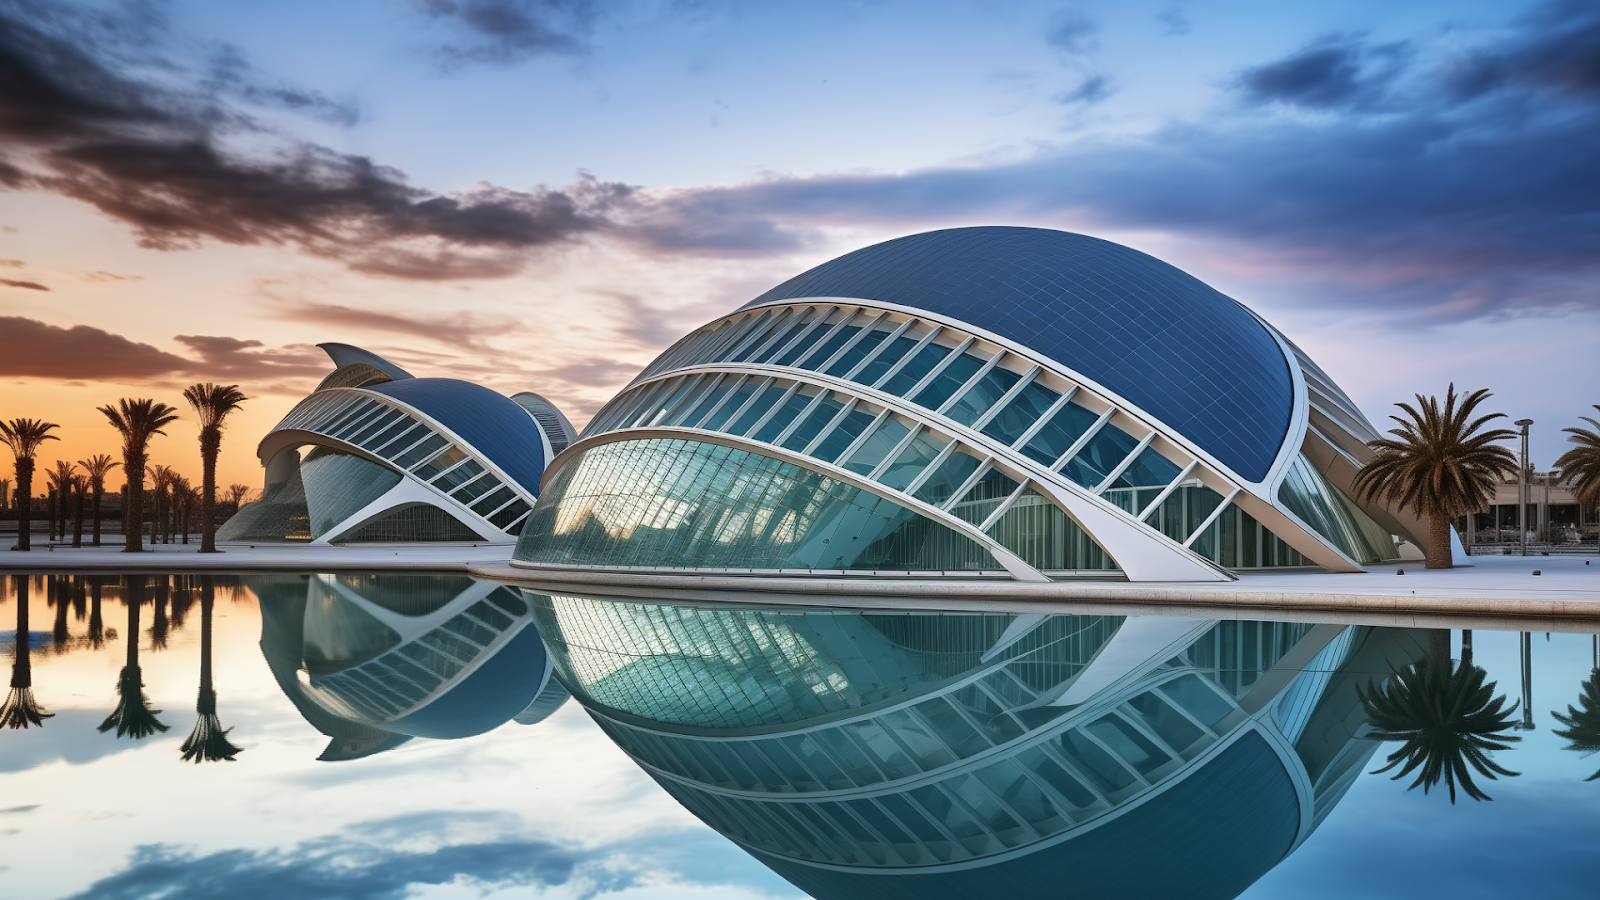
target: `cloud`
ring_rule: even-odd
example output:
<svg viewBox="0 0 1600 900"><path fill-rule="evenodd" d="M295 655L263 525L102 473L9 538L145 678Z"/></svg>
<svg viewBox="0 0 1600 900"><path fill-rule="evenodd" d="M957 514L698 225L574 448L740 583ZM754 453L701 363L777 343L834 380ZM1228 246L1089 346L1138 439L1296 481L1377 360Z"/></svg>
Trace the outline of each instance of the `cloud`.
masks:
<svg viewBox="0 0 1600 900"><path fill-rule="evenodd" d="M521 324L508 318L498 317L488 318L465 313L447 316L436 313L426 318L414 318L395 313L361 309L335 304L305 303L280 310L277 315L288 320L403 334L469 347L481 345L485 338L523 329Z"/></svg>
<svg viewBox="0 0 1600 900"><path fill-rule="evenodd" d="M448 65L472 63L510 64L532 56L557 54L574 55L586 52L597 9L593 0L413 0L414 7L453 33L455 40L438 45L437 52Z"/></svg>
<svg viewBox="0 0 1600 900"><path fill-rule="evenodd" d="M201 376L217 381L320 377L331 368L321 352L309 347L265 348L259 341L209 336L181 335L174 339L191 349L199 358L191 359L90 326L81 325L65 328L22 317L0 317L0 330L7 335L7 352L0 355L0 376L28 377L90 381L148 380L185 375Z"/></svg>
<svg viewBox="0 0 1600 900"><path fill-rule="evenodd" d="M1079 9L1065 9L1054 14L1048 22L1045 36L1048 43L1064 54L1069 55L1083 55L1098 49L1098 24Z"/></svg>
<svg viewBox="0 0 1600 900"><path fill-rule="evenodd" d="M1401 74L1409 61L1410 46L1403 42L1372 46L1360 35L1331 35L1320 39L1283 59L1245 70L1237 79L1236 86L1248 101L1254 103L1278 103L1316 109L1348 108L1371 105L1380 100Z"/></svg>
<svg viewBox="0 0 1600 900"><path fill-rule="evenodd" d="M125 869L98 881L76 897L115 900L156 897L182 897L188 900L274 900L290 896L299 900L397 900L412 895L414 887L462 882L482 887L553 886L569 883L582 854L544 841L508 840L450 844L424 849L398 849L395 843L380 844L330 837L307 841L283 851L225 850L198 856L163 844L137 847ZM416 842L414 833L402 836Z"/></svg>
<svg viewBox="0 0 1600 900"><path fill-rule="evenodd" d="M1058 94L1053 98L1054 102L1063 105L1092 105L1106 99L1111 93L1107 80L1104 76L1096 75L1085 79L1073 90Z"/></svg>
<svg viewBox="0 0 1600 900"><path fill-rule="evenodd" d="M1193 29L1192 23L1181 6L1175 5L1166 8L1156 15L1156 19L1164 25L1163 34L1169 36L1182 36L1191 33Z"/></svg>
<svg viewBox="0 0 1600 900"><path fill-rule="evenodd" d="M78 278L83 281L93 283L102 283L124 281L142 281L144 276L132 275L122 275L106 271L85 271L78 274Z"/></svg>
<svg viewBox="0 0 1600 900"><path fill-rule="evenodd" d="M1528 88L1547 90L1594 102L1600 100L1600 11L1583 0L1559 0L1535 8L1519 20L1519 33L1500 46L1475 50L1454 61L1445 74L1448 83L1460 96L1472 98L1507 89Z"/></svg>
<svg viewBox="0 0 1600 900"><path fill-rule="evenodd" d="M0 278L0 285L18 288L49 292L50 288L40 283L29 281L8 279Z"/></svg>

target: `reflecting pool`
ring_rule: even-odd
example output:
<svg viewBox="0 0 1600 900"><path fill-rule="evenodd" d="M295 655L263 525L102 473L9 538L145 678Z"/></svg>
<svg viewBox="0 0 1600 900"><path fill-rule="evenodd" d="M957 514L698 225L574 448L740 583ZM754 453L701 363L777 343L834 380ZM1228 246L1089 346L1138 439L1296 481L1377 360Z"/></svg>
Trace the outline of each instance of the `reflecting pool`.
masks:
<svg viewBox="0 0 1600 900"><path fill-rule="evenodd" d="M1600 849L1600 648L1594 635L1124 616L760 606L532 592L445 574L95 575L0 578L0 647L12 670L0 728L0 889L5 898L530 896L920 898L1000 896L1139 898L1507 896L1592 897Z"/></svg>

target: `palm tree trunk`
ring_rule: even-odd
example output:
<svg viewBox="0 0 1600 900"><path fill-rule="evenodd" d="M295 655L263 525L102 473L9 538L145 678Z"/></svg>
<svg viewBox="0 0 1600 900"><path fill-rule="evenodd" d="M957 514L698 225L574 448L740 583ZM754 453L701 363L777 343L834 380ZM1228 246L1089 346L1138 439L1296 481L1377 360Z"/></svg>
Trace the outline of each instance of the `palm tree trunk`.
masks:
<svg viewBox="0 0 1600 900"><path fill-rule="evenodd" d="M22 551L31 551L31 527L32 497L31 493L34 468L33 458L21 458L16 460L18 527L18 543L16 549Z"/></svg>
<svg viewBox="0 0 1600 900"><path fill-rule="evenodd" d="M1446 569L1453 567L1450 536L1451 524L1449 518L1441 513L1429 516L1429 546L1427 547L1425 569Z"/></svg>
<svg viewBox="0 0 1600 900"><path fill-rule="evenodd" d="M47 541L53 543L56 538L57 500L57 491L51 486L47 491Z"/></svg>
<svg viewBox="0 0 1600 900"><path fill-rule="evenodd" d="M143 452L126 452L124 456L124 469L127 480L125 488L126 495L123 513L125 539L123 552L136 553L143 552L143 477L145 460Z"/></svg>
<svg viewBox="0 0 1600 900"><path fill-rule="evenodd" d="M102 483L94 488L92 503L92 512L93 516L92 527L92 545L96 547L101 546L101 515L104 490Z"/></svg>
<svg viewBox="0 0 1600 900"><path fill-rule="evenodd" d="M98 650L104 639L104 625L102 611L102 584L98 576L89 576L90 609L87 635L91 645Z"/></svg>
<svg viewBox="0 0 1600 900"><path fill-rule="evenodd" d="M213 553L218 552L215 545L215 472L220 449L220 432L214 441L207 440L212 436L208 434L202 435L202 455L203 469L201 493L201 522L202 536L201 553Z"/></svg>
<svg viewBox="0 0 1600 900"><path fill-rule="evenodd" d="M73 490L73 506L74 518L72 547L82 547L83 531L85 511L85 500L83 487L79 485Z"/></svg>

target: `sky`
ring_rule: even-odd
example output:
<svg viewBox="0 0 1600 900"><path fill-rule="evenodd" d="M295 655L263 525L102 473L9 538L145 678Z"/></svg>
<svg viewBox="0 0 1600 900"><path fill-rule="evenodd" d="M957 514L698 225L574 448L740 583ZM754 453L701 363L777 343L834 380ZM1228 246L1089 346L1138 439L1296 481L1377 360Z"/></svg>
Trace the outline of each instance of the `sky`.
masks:
<svg viewBox="0 0 1600 900"><path fill-rule="evenodd" d="M1490 409L1533 419L1533 463L1547 467L1565 446L1560 430L1595 410L1594 347L1600 332L1600 169L1600 5L1572 0L1314 4L1253 2L719 2L715 0L460 0L0 2L0 418L41 417L62 425L40 463L117 450L99 404L146 395L182 407L181 387L199 381L238 383L251 400L227 428L218 482L261 483L255 442L332 368L317 342L353 342L417 373L548 395L579 425L674 339L809 267L861 246L928 229L993 223L1057 228L1112 239L1176 264L1264 315L1310 353L1378 423L1411 394L1490 388ZM199 477L192 415L153 443L151 460Z"/></svg>

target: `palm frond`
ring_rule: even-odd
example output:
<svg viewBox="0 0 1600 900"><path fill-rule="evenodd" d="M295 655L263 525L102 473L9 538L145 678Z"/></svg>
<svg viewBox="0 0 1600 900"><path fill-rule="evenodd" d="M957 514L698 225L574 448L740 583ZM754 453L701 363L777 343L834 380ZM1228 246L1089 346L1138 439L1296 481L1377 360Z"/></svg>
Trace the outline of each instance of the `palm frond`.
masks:
<svg viewBox="0 0 1600 900"><path fill-rule="evenodd" d="M1583 684L1578 707L1568 705L1566 715L1552 710L1551 715L1566 728L1552 730L1555 735L1568 741L1566 749L1580 752L1586 756L1600 751L1600 669L1595 669L1588 680ZM1589 781L1600 779L1600 769L1584 780Z"/></svg>

